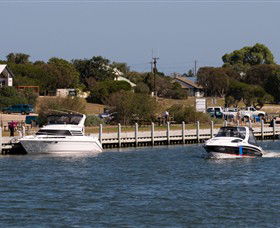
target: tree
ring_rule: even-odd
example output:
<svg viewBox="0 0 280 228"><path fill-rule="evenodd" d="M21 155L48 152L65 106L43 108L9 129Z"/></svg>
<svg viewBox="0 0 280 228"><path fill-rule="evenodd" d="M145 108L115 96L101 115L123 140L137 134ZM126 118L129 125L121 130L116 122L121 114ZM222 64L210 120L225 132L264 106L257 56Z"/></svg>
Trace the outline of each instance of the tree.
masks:
<svg viewBox="0 0 280 228"><path fill-rule="evenodd" d="M128 63L123 63L113 62L111 65L111 66L114 70L115 67L117 69L125 75L127 75L130 70L130 67L126 64Z"/></svg>
<svg viewBox="0 0 280 228"><path fill-rule="evenodd" d="M88 81L91 77L92 78L97 81L111 80L114 79L115 75L113 69L110 65L110 61L100 56L95 56L90 59L77 59L72 61L75 67L80 74L80 77L81 81L86 87L89 91L91 89L89 83L88 85Z"/></svg>
<svg viewBox="0 0 280 228"><path fill-rule="evenodd" d="M185 106L178 104L174 104L176 105L172 105L168 110L170 114L174 119L177 123L182 123L183 120L186 123L195 123L196 121L200 121L201 123L205 123L210 121L210 119L209 115L206 114L201 112L196 112L195 108L190 106Z"/></svg>
<svg viewBox="0 0 280 228"><path fill-rule="evenodd" d="M275 64L273 55L269 49L269 48L262 44L257 43L253 46L246 46L239 50L236 50L229 54L225 54L222 58L223 62L227 65L233 65L237 64L244 65L248 65L269 64Z"/></svg>
<svg viewBox="0 0 280 228"><path fill-rule="evenodd" d="M223 97L227 92L229 85L232 79L233 80L239 77L239 75L231 69L229 68L223 68L207 67L203 67L199 69L197 74L198 84L202 86L203 87L206 94L206 95L211 96L216 96Z"/></svg>
<svg viewBox="0 0 280 228"><path fill-rule="evenodd" d="M22 104L35 104L37 96L30 91L18 91L13 87L2 87L4 88L0 88L0 108L6 107L11 105Z"/></svg>
<svg viewBox="0 0 280 228"><path fill-rule="evenodd" d="M262 87L255 85L250 85L242 82L236 81L233 80L230 85L225 100L226 106L230 106L232 105L237 106L240 101L243 101L246 106L254 106L255 108L259 108L263 107L264 104L272 101L272 97L268 94L265 91Z"/></svg>
<svg viewBox="0 0 280 228"><path fill-rule="evenodd" d="M251 67L246 73L244 78L243 81L249 84L259 85L263 87L264 87L271 75L273 75L273 72L280 69L280 67L279 65L267 64L259 64L261 65L256 65ZM269 92L269 88L266 89L268 89L267 92Z"/></svg>
<svg viewBox="0 0 280 228"><path fill-rule="evenodd" d="M195 76L193 72L194 71L190 69L187 74L186 73L182 75L184 76L187 77L194 77Z"/></svg>
<svg viewBox="0 0 280 228"><path fill-rule="evenodd" d="M157 108L156 101L148 95L144 94L140 94L129 91L122 91L115 93L111 94L110 99L109 97L108 104L113 107L114 107L113 111L117 112L117 121L123 124L129 124L134 122L138 122L140 123L154 120Z"/></svg>
<svg viewBox="0 0 280 228"><path fill-rule="evenodd" d="M266 91L270 91L269 92L274 98L277 103L279 103L280 101L280 69L278 68L277 70L273 71L271 75L269 76L267 81L266 82L265 87Z"/></svg>
<svg viewBox="0 0 280 228"><path fill-rule="evenodd" d="M95 103L106 104L111 94L114 93L121 91L128 91L132 90L132 89L129 83L125 81L119 81L107 80L109 81L105 81L97 82L95 86L90 90L90 94L87 100L90 102Z"/></svg>
<svg viewBox="0 0 280 228"><path fill-rule="evenodd" d="M48 61L47 68L49 69L47 69L49 73L53 80L53 86L55 89L60 88L77 88L79 85L79 72L75 69L74 65L67 61L63 59L56 58L52 58Z"/></svg>
<svg viewBox="0 0 280 228"><path fill-rule="evenodd" d="M26 54L22 53L11 53L6 56L7 60L8 63L23 64L25 64L30 63L29 58L30 56Z"/></svg>

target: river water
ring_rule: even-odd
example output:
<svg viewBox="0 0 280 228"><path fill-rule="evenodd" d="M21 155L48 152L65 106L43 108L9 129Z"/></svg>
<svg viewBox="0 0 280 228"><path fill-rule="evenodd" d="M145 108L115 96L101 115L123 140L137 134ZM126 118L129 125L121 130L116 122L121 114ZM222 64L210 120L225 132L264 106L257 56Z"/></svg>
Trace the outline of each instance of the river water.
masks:
<svg viewBox="0 0 280 228"><path fill-rule="evenodd" d="M0 227L16 226L21 227L55 226L70 227L157 227L161 226L172 227L280 227L280 157L280 141L267 141L259 143L268 153L264 158L232 159L216 160L203 158L203 148L199 145L176 146L147 148L133 148L118 150L107 150L103 153L95 155L73 156L74 155L52 156L45 155L5 156L0 156Z"/></svg>

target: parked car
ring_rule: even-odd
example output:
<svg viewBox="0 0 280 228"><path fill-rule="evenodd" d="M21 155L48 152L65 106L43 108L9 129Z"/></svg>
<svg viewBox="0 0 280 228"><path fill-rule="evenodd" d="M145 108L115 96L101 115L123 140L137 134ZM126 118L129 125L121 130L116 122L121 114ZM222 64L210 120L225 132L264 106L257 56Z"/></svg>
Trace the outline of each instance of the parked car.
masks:
<svg viewBox="0 0 280 228"><path fill-rule="evenodd" d="M208 107L206 111L206 112L210 114L211 117L219 118L223 118L223 108L221 107Z"/></svg>
<svg viewBox="0 0 280 228"><path fill-rule="evenodd" d="M27 104L16 104L18 105L13 105L2 109L3 113L7 113L8 114L13 113L17 113L26 114L33 113L34 111L33 105Z"/></svg>
<svg viewBox="0 0 280 228"><path fill-rule="evenodd" d="M265 112L256 110L254 107L247 107L245 108L240 111L240 115L242 119L246 120L253 119L256 117L260 118L258 119L262 119L264 118L266 114Z"/></svg>

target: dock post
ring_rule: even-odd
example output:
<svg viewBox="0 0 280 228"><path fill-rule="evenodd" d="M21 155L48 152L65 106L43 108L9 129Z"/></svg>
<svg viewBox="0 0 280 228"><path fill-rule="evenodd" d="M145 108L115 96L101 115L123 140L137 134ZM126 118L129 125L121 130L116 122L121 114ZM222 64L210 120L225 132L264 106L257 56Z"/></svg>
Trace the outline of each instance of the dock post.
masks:
<svg viewBox="0 0 280 228"><path fill-rule="evenodd" d="M261 120L261 138L263 141L264 137L264 120Z"/></svg>
<svg viewBox="0 0 280 228"><path fill-rule="evenodd" d="M277 120L273 119L273 139L275 139L276 133L276 121Z"/></svg>
<svg viewBox="0 0 280 228"><path fill-rule="evenodd" d="M3 143L2 134L2 127L0 127L0 154L2 154L2 141Z"/></svg>
<svg viewBox="0 0 280 228"><path fill-rule="evenodd" d="M212 139L214 136L214 131L213 133L214 128L213 130L214 126L214 122L212 121L211 122L210 134Z"/></svg>
<svg viewBox="0 0 280 228"><path fill-rule="evenodd" d="M118 147L121 148L121 125L122 124L118 123Z"/></svg>
<svg viewBox="0 0 280 228"><path fill-rule="evenodd" d="M151 126L151 143L153 147L154 145L154 124L152 121Z"/></svg>
<svg viewBox="0 0 280 228"><path fill-rule="evenodd" d="M170 122L167 122L167 143L169 146L170 142Z"/></svg>
<svg viewBox="0 0 280 228"><path fill-rule="evenodd" d="M102 146L102 136L103 130L103 126L101 123L99 126L99 140Z"/></svg>
<svg viewBox="0 0 280 228"><path fill-rule="evenodd" d="M22 136L23 138L26 134L26 130L25 126L22 126Z"/></svg>
<svg viewBox="0 0 280 228"><path fill-rule="evenodd" d="M199 144L200 140L200 123L201 122L197 121L196 131L197 141Z"/></svg>
<svg viewBox="0 0 280 228"><path fill-rule="evenodd" d="M252 128L252 122L250 118L249 121L249 128Z"/></svg>
<svg viewBox="0 0 280 228"><path fill-rule="evenodd" d="M227 127L227 120L225 120L224 123L224 127Z"/></svg>
<svg viewBox="0 0 280 228"><path fill-rule="evenodd" d="M138 145L138 123L135 123L135 147L139 146Z"/></svg>
<svg viewBox="0 0 280 228"><path fill-rule="evenodd" d="M182 125L182 141L184 145L185 143L185 123L183 120Z"/></svg>

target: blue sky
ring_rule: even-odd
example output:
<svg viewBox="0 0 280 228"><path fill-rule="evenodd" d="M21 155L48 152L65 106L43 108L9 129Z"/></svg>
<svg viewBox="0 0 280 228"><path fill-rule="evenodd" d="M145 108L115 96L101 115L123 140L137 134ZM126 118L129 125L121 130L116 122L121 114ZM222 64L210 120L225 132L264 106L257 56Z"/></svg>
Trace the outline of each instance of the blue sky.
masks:
<svg viewBox="0 0 280 228"><path fill-rule="evenodd" d="M76 58L89 58L93 56L100 55L113 61L126 62L133 70L142 71L149 71L152 52L159 56L158 69L166 73L177 72L182 73L193 67L194 60L198 60L198 66L222 66L221 55L244 46L253 45L258 42L267 45L273 53L277 62L280 62L280 32L279 28L280 14L280 1L147 1L97 1L79 1L75 0L69 1L44 1L36 0L8 1L0 0L0 24L1 28L0 37L0 59L4 59L9 52L23 52L29 54L32 60L40 59L45 61L54 56L70 60Z"/></svg>

